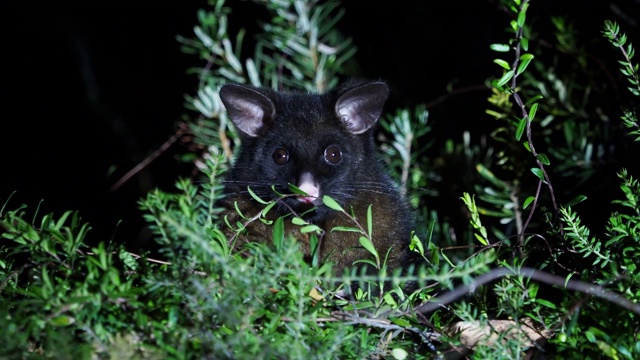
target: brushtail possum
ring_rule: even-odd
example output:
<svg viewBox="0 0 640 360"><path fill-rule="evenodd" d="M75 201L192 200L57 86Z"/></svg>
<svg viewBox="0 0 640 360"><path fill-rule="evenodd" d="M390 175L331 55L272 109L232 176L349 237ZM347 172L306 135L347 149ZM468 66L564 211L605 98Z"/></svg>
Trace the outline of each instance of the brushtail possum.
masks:
<svg viewBox="0 0 640 360"><path fill-rule="evenodd" d="M282 92L236 84L228 84L222 87L219 94L229 116L239 133L241 142L234 164L225 179L223 206L230 223L245 222L237 213L236 207L248 218L260 213L264 207L249 194L248 187L263 200L273 200L282 197L274 193L287 194L266 215L270 220L292 213L325 230L318 244L321 260L334 262L334 274L341 274L342 270L352 266L355 260L372 259L371 254L360 245L358 232L330 231L336 226L354 227L353 222L342 213L330 209L321 201L324 195L330 196L367 228L367 209L372 204L373 224L372 240L383 261L388 254L387 269L403 266L409 257L409 244L412 225L409 207L377 157L373 131L388 96L388 86L382 82L350 81L329 92L322 94L310 94L298 92ZM272 228L259 221L253 221L246 226L246 231L237 235L240 243L251 241L264 241L272 236ZM294 235L306 257L310 257L314 249L310 249L309 234L303 234L289 219L285 219L285 235ZM307 195L296 195L288 184L294 184ZM235 236L230 228L227 235Z"/></svg>

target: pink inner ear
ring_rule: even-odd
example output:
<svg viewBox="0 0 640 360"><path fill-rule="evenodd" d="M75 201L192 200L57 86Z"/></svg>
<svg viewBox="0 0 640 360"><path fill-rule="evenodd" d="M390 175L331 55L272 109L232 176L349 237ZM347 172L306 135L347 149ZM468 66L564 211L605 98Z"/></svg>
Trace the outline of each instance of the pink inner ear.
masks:
<svg viewBox="0 0 640 360"><path fill-rule="evenodd" d="M258 130L263 126L264 110L260 106L248 101L240 100L233 104L238 107L238 111L241 115L233 119L237 126L244 132L253 137L257 136Z"/></svg>
<svg viewBox="0 0 640 360"><path fill-rule="evenodd" d="M347 127L352 133L357 134L364 132L366 128L364 130L360 121L358 121L358 115L354 106L341 106L337 109L339 117L347 126Z"/></svg>

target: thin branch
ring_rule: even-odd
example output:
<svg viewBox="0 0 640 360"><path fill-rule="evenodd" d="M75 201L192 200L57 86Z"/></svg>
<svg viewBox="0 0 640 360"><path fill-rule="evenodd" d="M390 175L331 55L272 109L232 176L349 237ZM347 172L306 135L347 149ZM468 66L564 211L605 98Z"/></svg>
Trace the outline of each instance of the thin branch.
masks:
<svg viewBox="0 0 640 360"><path fill-rule="evenodd" d="M490 90L490 88L485 85L474 85L470 86L457 88L430 101L425 104L426 109L429 109L445 101L450 97L464 93L468 92L477 91Z"/></svg>
<svg viewBox="0 0 640 360"><path fill-rule="evenodd" d="M164 152L181 137L186 132L185 127L182 123L175 133L156 150L142 161L130 170L118 180L115 184L111 186L110 190L113 192L120 188L127 181L136 174L141 171Z"/></svg>
<svg viewBox="0 0 640 360"><path fill-rule="evenodd" d="M525 267L518 269L513 269L502 267L492 270L478 277L467 285L462 285L430 302L421 305L414 309L417 312L426 313L431 312L445 305L449 304L470 293L472 293L479 287L505 277L513 275L522 276L544 283L569 290L577 291L606 300L627 310L640 315L640 304L634 303L621 295L611 291L599 285L571 279L567 280L566 278L544 272L533 268Z"/></svg>
<svg viewBox="0 0 640 360"><path fill-rule="evenodd" d="M538 154L535 149L532 137L531 122L525 105L517 90L517 79L518 75L517 71L520 60L521 44L521 40L523 36L524 27L519 27L516 34L515 58L512 67L514 70L514 74L511 81L512 96L521 110L522 116L526 121L526 132L528 145L531 152L536 159L537 166L541 169L546 183L549 189L554 209L557 214L559 208L558 208L552 184L543 164L538 158ZM536 207L539 194L538 190L528 218L520 233L519 242L523 240L523 235ZM529 0L523 0L519 11L523 11L528 5ZM540 190L540 182L538 188Z"/></svg>

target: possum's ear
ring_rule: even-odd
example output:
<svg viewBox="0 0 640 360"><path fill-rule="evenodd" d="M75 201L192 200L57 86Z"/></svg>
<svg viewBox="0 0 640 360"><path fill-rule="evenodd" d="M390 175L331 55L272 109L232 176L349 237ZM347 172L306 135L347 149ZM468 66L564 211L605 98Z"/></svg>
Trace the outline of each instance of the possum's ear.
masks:
<svg viewBox="0 0 640 360"><path fill-rule="evenodd" d="M237 129L251 137L257 137L267 128L272 124L275 116L275 107L272 101L268 97L251 87L234 84L227 84L221 88L219 94L229 116L235 125Z"/></svg>
<svg viewBox="0 0 640 360"><path fill-rule="evenodd" d="M348 90L341 95L336 102L335 109L337 115L346 125L349 131L354 134L360 134L366 131L372 127L380 116L389 93L387 85L382 82L374 82L357 86Z"/></svg>

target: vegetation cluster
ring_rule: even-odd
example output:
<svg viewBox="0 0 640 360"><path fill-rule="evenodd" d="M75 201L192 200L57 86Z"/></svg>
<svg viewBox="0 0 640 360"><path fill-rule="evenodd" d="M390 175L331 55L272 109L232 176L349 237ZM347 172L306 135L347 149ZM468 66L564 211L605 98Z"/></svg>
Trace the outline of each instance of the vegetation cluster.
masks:
<svg viewBox="0 0 640 360"><path fill-rule="evenodd" d="M291 0L255 1L272 15L251 41L253 54L247 54L244 29L231 35L227 22L233 5L222 0L211 0L209 8L198 11L193 37L178 37L183 49L203 64L190 72L201 81L197 92L186 97L186 110L179 128L191 136L190 149L181 159L199 169L195 177L178 179L174 192L155 190L139 201L162 260L132 253L106 236L94 247L85 242L91 227L75 211L44 215L9 198L0 209L0 352L1 358L118 358L350 359L515 358L640 358L640 188L638 163L640 75L634 47L616 21L598 24L608 51L596 58L568 18L553 17L555 39L541 39L527 14L535 0L501 0L498 7L505 12L506 41L486 45L495 51L495 73L486 74L490 95L482 112L490 117L492 131L483 135L465 131L460 138L448 139L444 148L434 148L429 138L434 127L425 104L390 111L382 118L378 138L382 156L415 210L416 224L410 248L422 261L405 272L389 271L371 241L376 229L370 218L353 218L353 227L332 230L361 232L361 244L372 255L365 261L380 271L377 275L348 272L334 275L329 264L305 263L294 239L283 236L283 222L292 221L306 234L323 231L299 218L281 218L272 222L263 217L276 203L265 201L262 216L243 220L267 222L273 229L273 240L237 248L221 229L229 225L243 232L243 223L228 224L216 206L238 139L217 93L228 81L285 90L324 92L352 74L346 72L357 49L350 38L336 30L343 14L339 1ZM350 217L349 210L327 196L324 204ZM435 198L457 204L446 208L434 208ZM604 205L591 199L606 197Z"/></svg>

